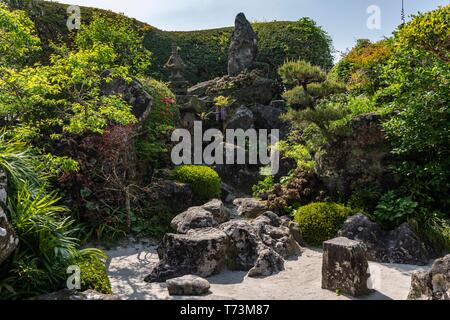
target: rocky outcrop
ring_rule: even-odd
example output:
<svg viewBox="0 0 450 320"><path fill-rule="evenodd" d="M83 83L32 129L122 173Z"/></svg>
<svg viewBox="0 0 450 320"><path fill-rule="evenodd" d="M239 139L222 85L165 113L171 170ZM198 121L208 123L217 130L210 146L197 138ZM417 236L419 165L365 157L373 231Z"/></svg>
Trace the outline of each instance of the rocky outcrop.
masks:
<svg viewBox="0 0 450 320"><path fill-rule="evenodd" d="M220 226L220 229L229 237L229 246L227 252L228 257L227 261L229 270L233 270L248 271L254 266L258 256L258 245L261 241L256 231L249 222L242 220L232 220Z"/></svg>
<svg viewBox="0 0 450 320"><path fill-rule="evenodd" d="M219 225L211 213L200 207L192 207L184 212L176 216L171 222L171 228L178 233L186 234L189 230L210 227L216 227Z"/></svg>
<svg viewBox="0 0 450 320"><path fill-rule="evenodd" d="M241 217L248 218L255 218L257 217L268 210L268 208L265 202L263 201L258 200L254 198L238 198L233 201L233 203L236 207L237 212Z"/></svg>
<svg viewBox="0 0 450 320"><path fill-rule="evenodd" d="M188 89L188 95L195 95L204 100L213 101L214 97L221 96L229 96L235 99L235 104L239 106L244 105L252 105L256 103L264 105L269 105L271 102L279 97L282 90L278 83L274 80L266 78L260 70L255 69L248 72L243 72L233 77L227 75L223 77L200 83Z"/></svg>
<svg viewBox="0 0 450 320"><path fill-rule="evenodd" d="M228 75L235 76L254 65L258 53L257 40L257 36L252 27L249 21L248 21L243 13L239 13L236 17L235 22L235 29L232 35L232 37L228 55Z"/></svg>
<svg viewBox="0 0 450 320"><path fill-rule="evenodd" d="M4 209L6 209L7 193L7 178L5 173L0 170L0 264L6 260L13 252L16 248L19 240L13 228L10 223L9 223Z"/></svg>
<svg viewBox="0 0 450 320"><path fill-rule="evenodd" d="M210 283L205 279L197 276L191 275L187 275L185 276L167 280L166 282L169 293L169 295L179 295L177 296L183 295L194 296L207 294L210 288Z"/></svg>
<svg viewBox="0 0 450 320"><path fill-rule="evenodd" d="M172 278L190 274L204 277L208 277L221 271L226 267L232 270L249 271L248 275L254 277L271 275L284 269L284 260L302 252L289 226L288 218L281 219L275 213L262 210L259 203L251 208L252 216L257 218L252 220L236 219L223 223L215 228L210 227L216 223L212 213L208 210L219 212L222 204L219 200L214 200L201 207L193 207L175 218L172 224L175 230L184 234L166 234L158 250L160 261L145 280L149 282L161 282ZM240 199L236 203L250 202L251 199Z"/></svg>
<svg viewBox="0 0 450 320"><path fill-rule="evenodd" d="M94 290L89 290L82 292L72 290L65 289L60 291L48 294L42 295L29 300L41 300L45 301L50 300L60 300L64 301L79 300L123 300L119 297L114 295L100 293Z"/></svg>
<svg viewBox="0 0 450 320"><path fill-rule="evenodd" d="M353 296L359 296L367 294L369 291L367 284L370 274L367 272L369 267L364 246L361 242L348 239L343 237L340 237L324 242L323 247L322 284L322 288L334 291L338 290L342 293L349 294Z"/></svg>
<svg viewBox="0 0 450 320"><path fill-rule="evenodd" d="M214 199L200 207L211 213L216 221L220 224L226 222L231 219L230 218L230 214L231 214L229 209L225 207L224 203L220 200L218 199Z"/></svg>
<svg viewBox="0 0 450 320"><path fill-rule="evenodd" d="M351 239L362 241L367 248L368 259L373 261L389 263L411 264L418 265L424 265L428 264L431 254L424 242L414 232L406 222L394 230L386 231L378 224L372 221L366 216L360 214L348 218L339 232L339 235Z"/></svg>
<svg viewBox="0 0 450 320"><path fill-rule="evenodd" d="M343 133L335 134L316 159L317 164L316 169L317 174L320 179L326 186L328 193L334 196L348 197L353 191L363 187L372 186L376 186L384 190L395 185L396 179L390 171L389 166L391 162L390 153L390 148L381 125L381 116L374 114L367 114L354 117L346 127Z"/></svg>
<svg viewBox="0 0 450 320"><path fill-rule="evenodd" d="M248 107L242 106L236 110L234 114L228 122L226 126L227 129L242 129L245 131L249 129L254 128L254 117L252 111L247 108Z"/></svg>
<svg viewBox="0 0 450 320"><path fill-rule="evenodd" d="M206 277L219 273L226 267L226 252L228 248L228 237L223 231L213 228L191 229L185 234L166 234L163 239L161 244L158 248L158 253L160 260L159 264L153 269L150 275L144 279L148 282L162 282L172 278L190 274Z"/></svg>
<svg viewBox="0 0 450 320"><path fill-rule="evenodd" d="M450 254L442 258L436 260L429 272L417 272L412 275L411 289L407 299L410 300L450 300Z"/></svg>

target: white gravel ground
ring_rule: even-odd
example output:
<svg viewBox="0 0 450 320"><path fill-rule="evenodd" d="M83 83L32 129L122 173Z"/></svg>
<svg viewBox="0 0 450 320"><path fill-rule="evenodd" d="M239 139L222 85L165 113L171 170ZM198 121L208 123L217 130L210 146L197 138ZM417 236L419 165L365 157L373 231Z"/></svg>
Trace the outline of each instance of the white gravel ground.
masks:
<svg viewBox="0 0 450 320"><path fill-rule="evenodd" d="M254 299L269 300L285 300L289 299L300 300L347 300L353 298L345 296L338 296L333 292L321 289L321 274L322 252L306 248L301 256L286 262L284 271L269 277L256 279L246 277L246 272L237 272L227 271L223 273L209 278L211 285L211 294L201 297L183 297L180 299L223 299L250 300ZM156 246L146 243L132 243L106 251L111 259L108 265L108 272L112 285L113 293L125 299L137 300L172 299L168 294L165 284L150 284L143 281L144 277L149 274L151 269L158 261ZM406 299L410 286L411 273L418 270L428 270L431 266L424 267L410 265L384 264L369 262L375 290L373 294L366 296L361 299L391 300L389 299L400 300Z"/></svg>

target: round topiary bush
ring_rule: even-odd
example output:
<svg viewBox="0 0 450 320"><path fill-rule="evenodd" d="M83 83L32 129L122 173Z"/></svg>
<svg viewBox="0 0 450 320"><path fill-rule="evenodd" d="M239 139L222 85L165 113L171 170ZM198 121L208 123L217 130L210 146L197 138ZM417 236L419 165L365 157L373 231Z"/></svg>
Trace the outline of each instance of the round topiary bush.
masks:
<svg viewBox="0 0 450 320"><path fill-rule="evenodd" d="M178 181L190 184L193 190L194 196L197 201L207 201L211 199L220 197L221 191L221 180L219 176L216 171L206 166L187 165L183 165L176 168L173 173L175 179Z"/></svg>
<svg viewBox="0 0 450 320"><path fill-rule="evenodd" d="M339 204L333 203L325 203L317 202L301 207L294 212L294 219L299 225L302 236L305 242L314 246L320 246L323 242L332 238L335 236L347 218L351 213L351 209Z"/></svg>

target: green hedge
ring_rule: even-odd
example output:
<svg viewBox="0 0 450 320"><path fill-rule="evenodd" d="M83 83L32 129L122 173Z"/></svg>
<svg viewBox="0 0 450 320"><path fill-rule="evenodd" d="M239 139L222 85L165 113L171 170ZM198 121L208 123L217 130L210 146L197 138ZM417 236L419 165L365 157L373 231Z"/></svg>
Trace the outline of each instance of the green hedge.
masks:
<svg viewBox="0 0 450 320"><path fill-rule="evenodd" d="M168 72L162 68L171 54L171 45L174 41L181 49L181 55L187 66L185 73L186 79L193 84L227 74L227 56L231 35L233 31L232 27L186 32L175 32L163 31L133 19L133 24L144 33L144 44L153 54L153 62L147 75L163 80L168 80ZM302 18L295 22L278 21L253 23L253 26L259 37L259 54L258 61L270 65L273 77L276 73L276 69L288 59L304 59L325 69L331 68L333 61L331 53L331 40L327 33L312 20L308 18ZM18 7L24 9L35 23L38 33L42 40L48 56L49 49L48 45L49 41L54 41L60 38L68 43L72 42L72 37L66 26L67 14L65 5L53 2L41 1L30 10L28 4L29 0L18 1L26 4L19 4ZM82 24L90 22L95 12L100 12L109 16L116 14L112 12L81 6ZM231 26L234 21L230 21Z"/></svg>
<svg viewBox="0 0 450 320"><path fill-rule="evenodd" d="M346 219L351 213L351 209L339 204L333 203L314 203L301 207L294 212L294 219L299 225L302 236L305 242L314 246L320 246L325 241L335 237L337 233L342 226Z"/></svg>
<svg viewBox="0 0 450 320"><path fill-rule="evenodd" d="M180 182L189 183L192 187L195 199L200 202L203 201L207 201L211 199L220 197L221 191L221 180L219 176L216 171L206 166L184 165L176 168L173 173L174 178Z"/></svg>

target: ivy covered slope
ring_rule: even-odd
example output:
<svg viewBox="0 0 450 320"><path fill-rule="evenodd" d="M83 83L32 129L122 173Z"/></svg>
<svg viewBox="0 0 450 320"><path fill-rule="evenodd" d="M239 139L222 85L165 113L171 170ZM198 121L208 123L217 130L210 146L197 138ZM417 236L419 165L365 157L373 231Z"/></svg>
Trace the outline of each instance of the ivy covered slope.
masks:
<svg viewBox="0 0 450 320"><path fill-rule="evenodd" d="M162 68L170 55L171 45L174 41L181 49L181 56L188 66L184 76L192 84L211 79L225 74L227 69L227 54L233 27L185 32L174 32L164 31L130 18L130 23L144 35L144 44L147 49L152 52L152 64L149 70L149 75L162 80L167 80L169 74ZM274 22L261 22L253 23L253 27L259 36L259 62L268 64L274 74L279 66L287 59L304 59L327 70L332 67L331 40L326 32L319 27L310 18L303 18L295 22L280 21ZM26 9L36 26L39 36L44 43L44 47L48 49L48 42L61 37L70 43L71 41L66 25L67 16L66 11L67 5L46 1L42 1L29 7L29 0L17 0L15 6L22 9ZM96 12L112 17L117 16L116 13L81 6L82 23L89 23Z"/></svg>

